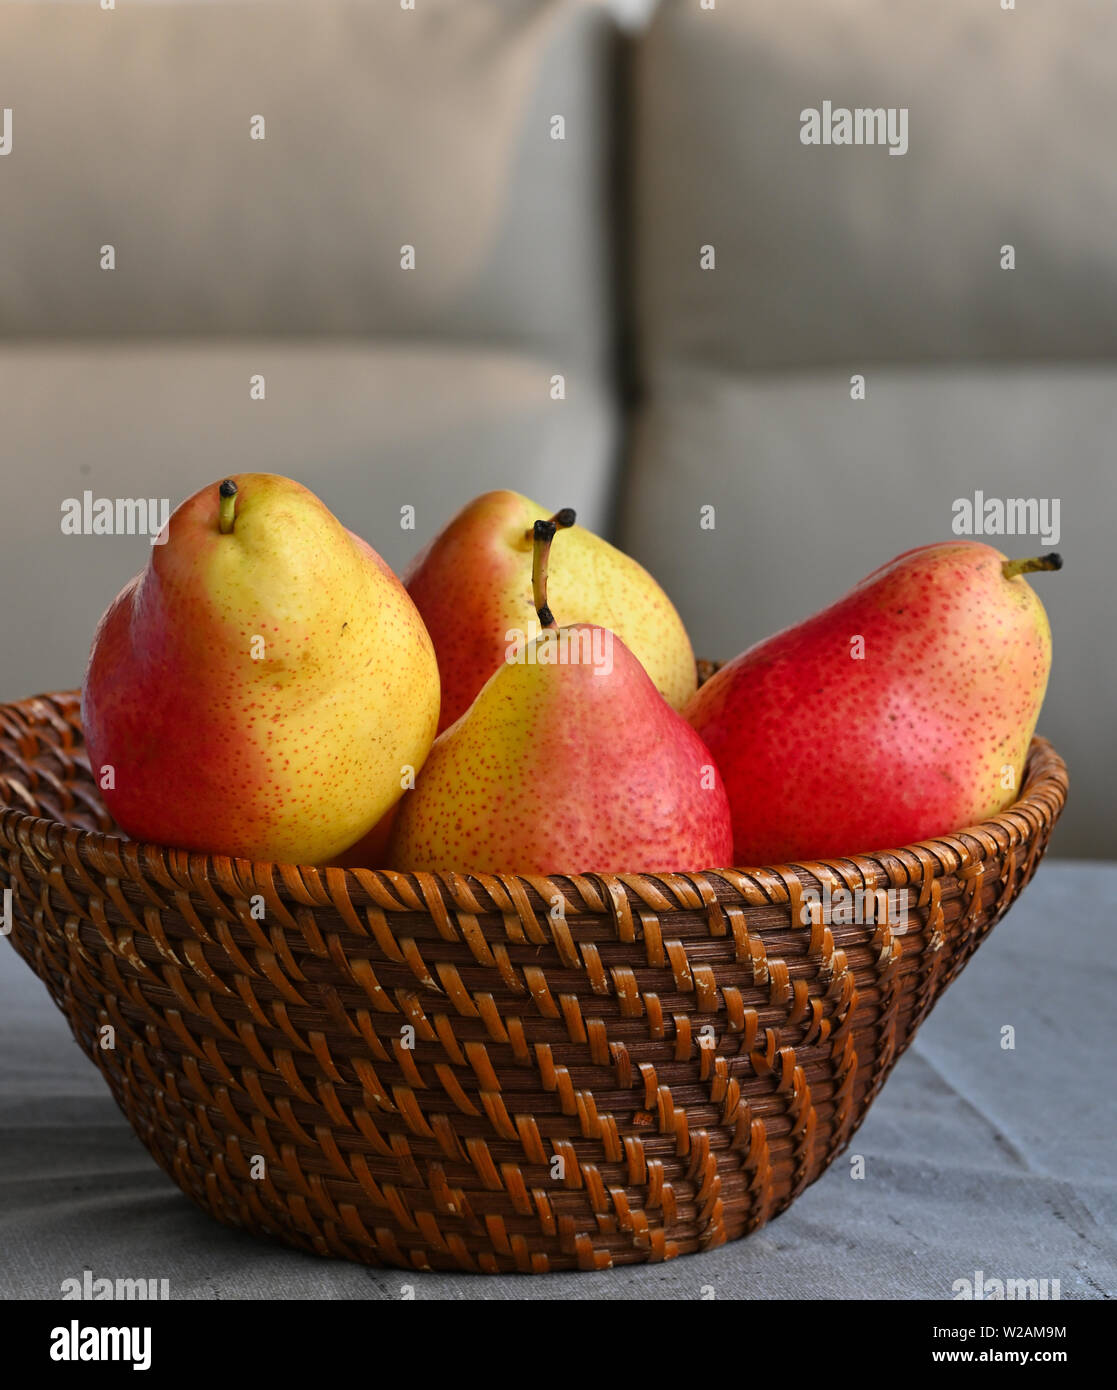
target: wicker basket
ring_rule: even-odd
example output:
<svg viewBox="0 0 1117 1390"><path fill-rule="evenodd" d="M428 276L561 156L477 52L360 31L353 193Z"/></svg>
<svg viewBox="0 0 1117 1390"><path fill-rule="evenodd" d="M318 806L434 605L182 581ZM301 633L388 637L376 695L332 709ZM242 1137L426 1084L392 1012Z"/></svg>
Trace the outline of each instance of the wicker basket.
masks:
<svg viewBox="0 0 1117 1390"><path fill-rule="evenodd" d="M1033 873L1066 798L1065 765L1044 739L1034 740L1019 801L1001 816L959 834L867 857L754 870L615 877L432 876L271 865L155 848L115 836L85 761L76 692L0 706L0 887L13 890L13 945L45 983L146 1147L186 1194L219 1219L324 1255L411 1268L537 1272L658 1261L741 1237L782 1211L844 1148L896 1060L931 1007ZM824 888L909 890L908 924L827 925L803 895Z"/></svg>

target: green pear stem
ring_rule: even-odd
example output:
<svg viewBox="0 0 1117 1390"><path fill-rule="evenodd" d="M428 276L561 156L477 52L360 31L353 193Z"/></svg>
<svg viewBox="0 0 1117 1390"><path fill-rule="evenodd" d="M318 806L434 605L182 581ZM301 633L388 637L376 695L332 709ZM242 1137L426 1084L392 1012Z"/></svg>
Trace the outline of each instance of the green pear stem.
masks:
<svg viewBox="0 0 1117 1390"><path fill-rule="evenodd" d="M533 541L532 589L534 602L539 622L544 629L555 629L557 625L547 601L548 560L551 544L558 529L573 526L575 521L575 511L565 507L549 520L536 519L531 534Z"/></svg>
<svg viewBox="0 0 1117 1390"><path fill-rule="evenodd" d="M1060 554L1053 552L1045 556L1007 560L1002 563L1002 573L1006 579L1012 579L1023 574L1039 571L1055 571L1061 569L1064 563Z"/></svg>
<svg viewBox="0 0 1117 1390"><path fill-rule="evenodd" d="M219 529L222 534L231 534L234 530L237 489L236 483L230 479L226 479L219 486Z"/></svg>

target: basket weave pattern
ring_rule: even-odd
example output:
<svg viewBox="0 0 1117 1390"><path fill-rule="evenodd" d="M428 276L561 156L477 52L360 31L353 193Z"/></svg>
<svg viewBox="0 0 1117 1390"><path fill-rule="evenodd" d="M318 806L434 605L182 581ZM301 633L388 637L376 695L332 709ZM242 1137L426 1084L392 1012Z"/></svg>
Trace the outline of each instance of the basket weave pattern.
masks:
<svg viewBox="0 0 1117 1390"><path fill-rule="evenodd" d="M270 865L143 846L115 835L85 758L75 691L0 707L0 887L13 890L13 945L45 983L142 1141L181 1189L217 1218L321 1254L410 1268L540 1272L658 1261L741 1237L781 1212L844 1148L896 1060L937 998L1033 874L1066 797L1065 767L1047 742L1034 740L1019 802L995 819L960 834L872 856L741 872L536 878L392 873ZM906 932L884 921L832 926L804 911L803 891L905 888L911 894Z"/></svg>

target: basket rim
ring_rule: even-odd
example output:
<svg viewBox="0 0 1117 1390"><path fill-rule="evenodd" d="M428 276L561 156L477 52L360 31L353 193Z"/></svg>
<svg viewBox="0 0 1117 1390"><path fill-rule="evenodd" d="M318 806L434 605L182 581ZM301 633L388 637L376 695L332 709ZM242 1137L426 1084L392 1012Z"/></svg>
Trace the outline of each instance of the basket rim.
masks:
<svg viewBox="0 0 1117 1390"><path fill-rule="evenodd" d="M1047 738L1035 735L1030 743L1019 798L997 815L954 832L905 845L820 859L791 860L771 865L706 867L675 873L560 872L549 876L456 871L424 872L341 867L251 859L163 846L101 831L83 829L24 811L4 798L7 768L0 761L0 846L45 851L51 856L103 875L105 860L114 865L119 878L155 882L172 889L223 890L243 897L260 890L310 908L336 903L338 888L358 905L367 897L390 912L431 914L431 896L457 904L475 898L474 887L488 900L549 905L558 880L570 880L578 889L600 888L589 895L608 906L631 896L646 903L649 888L693 909L696 892L701 903L753 900L757 892L770 899L770 889L805 874L821 883L834 873L847 878L849 865L866 887L899 882L898 869L908 885L956 873L980 859L1008 854L1053 827L1064 809L1069 784L1065 762ZM13 716L31 729L51 722L80 730L80 690L72 689L0 704L0 722ZM477 903L476 911L492 911Z"/></svg>

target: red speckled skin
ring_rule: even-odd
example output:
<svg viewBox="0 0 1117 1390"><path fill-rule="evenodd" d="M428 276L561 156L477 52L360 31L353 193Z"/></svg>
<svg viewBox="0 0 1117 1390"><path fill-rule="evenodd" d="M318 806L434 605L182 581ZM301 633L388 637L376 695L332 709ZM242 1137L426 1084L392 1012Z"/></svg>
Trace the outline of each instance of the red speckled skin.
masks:
<svg viewBox="0 0 1117 1390"><path fill-rule="evenodd" d="M614 637L612 675L595 675L590 665L504 665L492 675L469 710L436 740L417 785L400 803L389 853L390 864L399 869L551 874L688 871L724 865L732 849L728 802L721 779L706 747L684 719L664 701L635 657ZM593 624L572 624L568 630L594 632Z"/></svg>
<svg viewBox="0 0 1117 1390"><path fill-rule="evenodd" d="M401 765L420 767L436 732L439 683L432 644L401 582L365 542L346 530L314 495L294 481L267 474L240 474L234 533L219 532L217 486L212 484L182 504L170 518L167 543L153 547L149 564L115 599L97 627L83 688L82 717L92 769L112 765L116 785L100 792L120 828L135 838L188 849L287 862L323 863L364 836L401 794ZM251 659L253 637L264 638L264 660Z"/></svg>
<svg viewBox="0 0 1117 1390"><path fill-rule="evenodd" d="M700 689L685 714L706 741L725 778L733 816L735 864L742 867L870 852L956 831L986 818L1014 802L1046 686L1050 663L1050 631L1042 605L1025 578L1004 579L1001 553L978 542L958 541L912 549L868 576L844 598L818 614L761 642L730 662ZM864 660L851 658L852 640L864 640ZM1014 770L1014 788L1002 786L1005 764Z"/></svg>

